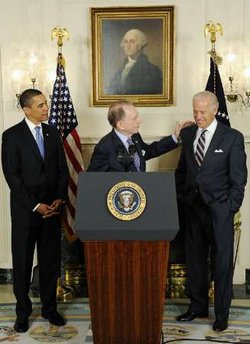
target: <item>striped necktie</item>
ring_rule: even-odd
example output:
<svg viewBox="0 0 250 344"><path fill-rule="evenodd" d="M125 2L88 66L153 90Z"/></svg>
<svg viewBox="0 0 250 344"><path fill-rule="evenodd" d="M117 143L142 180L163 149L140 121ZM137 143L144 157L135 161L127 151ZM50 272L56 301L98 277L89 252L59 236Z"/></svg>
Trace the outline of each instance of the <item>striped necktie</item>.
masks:
<svg viewBox="0 0 250 344"><path fill-rule="evenodd" d="M137 171L140 171L140 158L138 152L137 152L134 144L131 138L129 138L127 139L128 147L129 150L129 146L133 146L135 151L133 158L134 162L134 164L136 168Z"/></svg>
<svg viewBox="0 0 250 344"><path fill-rule="evenodd" d="M35 138L36 136L36 141L41 155L44 160L44 142L43 138L41 134L41 128L40 126L36 126L35 129L36 133Z"/></svg>
<svg viewBox="0 0 250 344"><path fill-rule="evenodd" d="M198 165L199 166L200 166L203 160L205 152L205 143L206 141L205 134L207 131L206 129L202 131L198 140L195 153L195 158Z"/></svg>

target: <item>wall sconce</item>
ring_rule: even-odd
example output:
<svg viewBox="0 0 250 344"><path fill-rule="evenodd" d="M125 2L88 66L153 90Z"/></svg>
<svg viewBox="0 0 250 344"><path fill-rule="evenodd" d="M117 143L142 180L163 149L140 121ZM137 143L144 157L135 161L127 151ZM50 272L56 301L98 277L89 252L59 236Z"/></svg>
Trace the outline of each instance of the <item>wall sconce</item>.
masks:
<svg viewBox="0 0 250 344"><path fill-rule="evenodd" d="M232 103L239 102L245 107L249 107L250 105L250 67L247 68L244 73L244 76L246 80L243 84L244 95L238 93L237 88L234 82L235 82L235 76L234 78L235 72L234 63L236 59L237 58L235 54L229 54L227 58L229 63L229 78L228 76L229 84L229 90L226 94L226 98L228 102Z"/></svg>
<svg viewBox="0 0 250 344"><path fill-rule="evenodd" d="M15 69L12 76L13 82L13 87L18 103L17 101L17 106L19 106L20 90L21 81L22 77L22 71L20 69L16 69L16 71Z"/></svg>
<svg viewBox="0 0 250 344"><path fill-rule="evenodd" d="M56 77L56 71L54 70L50 70L48 73L48 87L49 85L48 89L49 97L50 101L52 99L53 87Z"/></svg>
<svg viewBox="0 0 250 344"><path fill-rule="evenodd" d="M46 61L41 55L38 60L38 56L34 53L33 53L28 56L26 54L18 60L18 68L13 71L12 74L11 86L15 95L15 100L14 107L18 109L20 108L19 99L21 94L25 89L30 88L40 88L45 90L51 100L52 95L52 91L53 83L55 79L55 71L48 71L48 67Z"/></svg>
<svg viewBox="0 0 250 344"><path fill-rule="evenodd" d="M35 89L36 84L37 80L37 76L36 78L37 72L37 58L35 54L31 54L29 60L29 69L30 79L32 84L32 88Z"/></svg>

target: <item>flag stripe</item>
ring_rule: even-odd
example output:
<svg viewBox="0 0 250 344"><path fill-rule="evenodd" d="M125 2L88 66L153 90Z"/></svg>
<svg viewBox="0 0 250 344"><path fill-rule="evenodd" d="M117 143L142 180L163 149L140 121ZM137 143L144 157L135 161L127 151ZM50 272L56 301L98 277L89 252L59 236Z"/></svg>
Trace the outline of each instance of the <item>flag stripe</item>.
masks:
<svg viewBox="0 0 250 344"><path fill-rule="evenodd" d="M82 166L79 162L79 161L75 155L74 152L69 145L67 141L68 140L64 140L63 144L64 144L65 151L73 167L78 174L81 170L82 172Z"/></svg>
<svg viewBox="0 0 250 344"><path fill-rule="evenodd" d="M72 178L69 178L69 187L72 192L75 197L77 193L77 186Z"/></svg>

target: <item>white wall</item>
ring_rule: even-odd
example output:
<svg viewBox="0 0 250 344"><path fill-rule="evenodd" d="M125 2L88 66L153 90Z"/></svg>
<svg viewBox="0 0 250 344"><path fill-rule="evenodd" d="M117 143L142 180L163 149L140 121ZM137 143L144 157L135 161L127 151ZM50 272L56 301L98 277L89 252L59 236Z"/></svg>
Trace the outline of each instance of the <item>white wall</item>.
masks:
<svg viewBox="0 0 250 344"><path fill-rule="evenodd" d="M83 141L89 138L99 138L110 129L106 119L107 108L90 107L91 91L91 38L90 7L134 6L134 0L121 1L114 0L1 0L0 7L0 37L2 80L2 107L0 107L0 130L5 129L19 121L22 117L22 113L13 107L15 97L11 85L11 73L20 61L24 61L34 51L42 62L41 67L48 66L55 69L57 52L56 41L50 42L50 32L57 24L67 28L70 33L70 40L63 45L63 53L66 60L66 72L69 86L79 121L79 132ZM250 2L246 0L170 0L166 1L158 0L137 0L136 6L165 5L175 5L175 107L147 107L139 109L143 122L141 133L145 136L162 136L171 132L176 121L192 118L191 103L192 95L196 92L204 89L209 71L209 57L207 53L211 48L209 38L204 38L203 31L204 25L210 20L221 23L224 28L224 36L218 38L216 45L217 52L222 56L233 50L239 55L238 64L243 65L250 64ZM250 261L247 256L247 252L250 242L250 235L247 230L250 221L246 211L242 211L243 218L241 251L235 275L235 282L239 283L244 282L244 274L245 268L250 268ZM229 103L228 107L232 126L240 130L246 135L250 135L250 110ZM3 204L0 209L1 219L1 236L5 236L9 243L10 222L9 217L8 194L1 174L0 185ZM5 255L0 255L0 267L10 265L11 260L5 245ZM220 69L222 79L226 84L228 67L224 62ZM245 210L249 205L249 190L244 203ZM2 252L2 240L0 240L0 252Z"/></svg>

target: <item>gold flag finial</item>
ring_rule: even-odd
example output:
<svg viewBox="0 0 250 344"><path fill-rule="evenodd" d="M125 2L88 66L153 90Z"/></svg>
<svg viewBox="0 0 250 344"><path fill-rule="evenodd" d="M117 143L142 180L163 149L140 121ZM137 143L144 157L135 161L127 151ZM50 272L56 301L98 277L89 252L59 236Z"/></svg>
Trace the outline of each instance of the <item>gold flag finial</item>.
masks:
<svg viewBox="0 0 250 344"><path fill-rule="evenodd" d="M216 41L216 34L217 32L223 35L223 28L221 24L220 23L216 23L216 24L212 21L210 21L205 25L204 29L204 33L205 37L210 33L211 35L210 40L213 45Z"/></svg>
<svg viewBox="0 0 250 344"><path fill-rule="evenodd" d="M212 46L211 51L209 52L211 56L216 64L221 64L222 62L222 58L216 54L215 46L216 38L216 33L221 33L219 34L223 35L223 28L221 24L220 23L216 23L216 24L212 21L210 20L204 27L204 32L205 38L210 32L210 39Z"/></svg>
<svg viewBox="0 0 250 344"><path fill-rule="evenodd" d="M62 28L57 26L58 27L53 28L51 32L51 40L52 40L57 37L57 44L60 49L63 45L63 39L65 39L69 40L69 33L67 29L66 28Z"/></svg>

